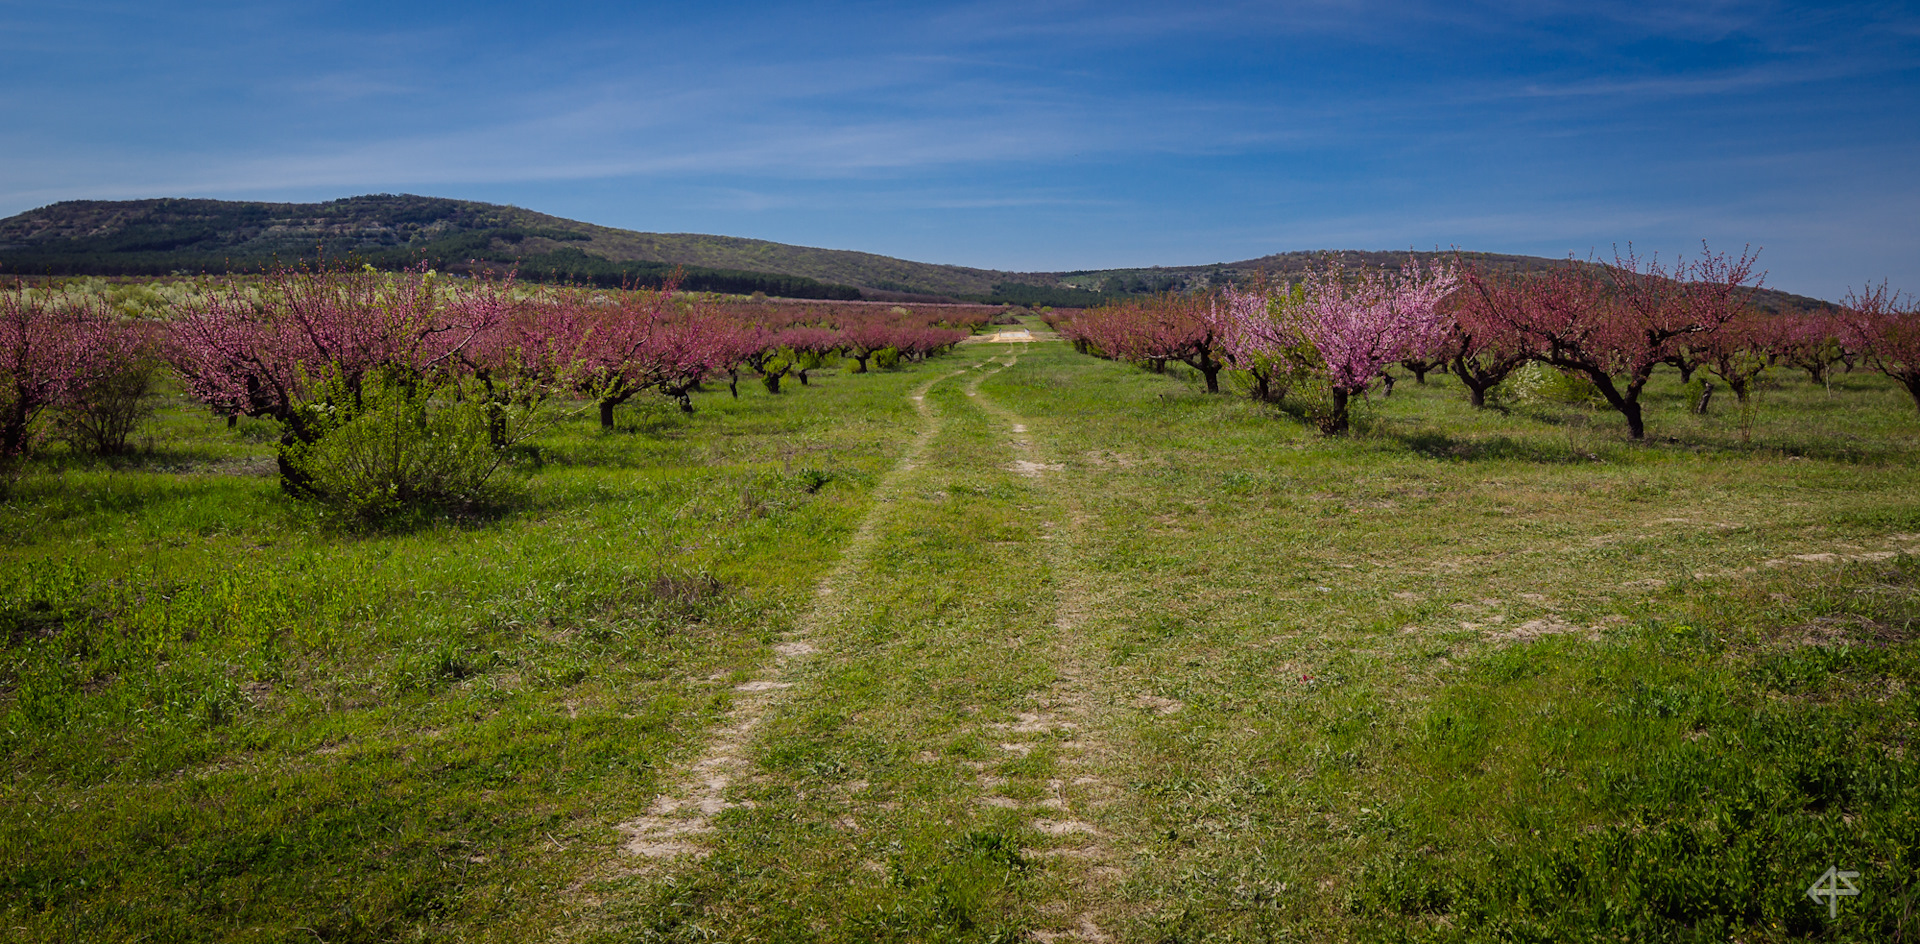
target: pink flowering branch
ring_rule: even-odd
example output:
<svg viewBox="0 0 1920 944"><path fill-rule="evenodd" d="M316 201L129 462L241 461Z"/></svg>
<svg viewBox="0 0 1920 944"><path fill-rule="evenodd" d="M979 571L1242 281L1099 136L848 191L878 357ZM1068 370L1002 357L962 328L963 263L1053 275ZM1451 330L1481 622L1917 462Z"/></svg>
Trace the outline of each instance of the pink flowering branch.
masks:
<svg viewBox="0 0 1920 944"><path fill-rule="evenodd" d="M1228 293L1227 315L1240 323L1228 331L1228 347L1239 361L1263 357L1287 361L1292 367L1316 369L1326 381L1332 399L1331 408L1321 425L1327 433L1345 432L1349 425L1348 400L1366 389L1387 365L1437 348L1445 342L1453 322L1439 307L1459 281L1450 266L1436 262L1425 268L1410 260L1397 274L1372 269L1351 276L1336 262L1309 275L1298 297L1260 300L1240 293Z"/></svg>
<svg viewBox="0 0 1920 944"><path fill-rule="evenodd" d="M1488 392L1531 358L1533 351L1527 339L1511 328L1512 314L1528 304L1528 287L1522 276L1497 277L1469 262L1458 267L1465 289L1451 298L1452 326L1449 339L1443 349L1451 370L1468 389L1471 406L1484 409Z"/></svg>
<svg viewBox="0 0 1920 944"><path fill-rule="evenodd" d="M1569 264L1526 281L1516 303L1491 312L1531 348L1535 359L1588 378L1607 402L1627 420L1631 438L1645 439L1645 426L1640 397L1656 366L1671 359L1684 344L1704 348L1718 331L1740 314L1765 275L1754 273L1755 255L1749 248L1738 257L1704 250L1700 259L1668 269L1656 260L1641 260L1630 252L1605 265Z"/></svg>
<svg viewBox="0 0 1920 944"><path fill-rule="evenodd" d="M462 370L462 355L484 339L509 309L506 287L483 282L463 292L451 291L435 273L418 270L392 275L367 268L358 271L282 269L270 274L258 292L245 283L231 283L222 291L210 290L183 306L171 326L164 352L192 396L226 415L268 416L282 423L281 484L291 495L308 496L312 491L306 477L288 457L287 447L317 442L332 416L358 412L366 382L373 380L415 385L436 383Z"/></svg>
<svg viewBox="0 0 1920 944"><path fill-rule="evenodd" d="M17 285L0 290L0 461L13 459L29 450L32 423L45 409L84 397L136 353L141 341L132 327L121 323L100 299Z"/></svg>
<svg viewBox="0 0 1920 944"><path fill-rule="evenodd" d="M1904 385L1920 409L1920 306L1913 297L1891 292L1884 283L1877 287L1850 294L1845 303L1847 325L1852 337L1875 368Z"/></svg>

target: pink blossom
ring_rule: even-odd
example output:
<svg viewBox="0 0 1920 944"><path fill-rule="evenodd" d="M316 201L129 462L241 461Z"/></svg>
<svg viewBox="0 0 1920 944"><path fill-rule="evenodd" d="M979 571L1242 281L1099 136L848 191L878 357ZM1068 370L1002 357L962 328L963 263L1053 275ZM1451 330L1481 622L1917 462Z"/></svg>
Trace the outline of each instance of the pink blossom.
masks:
<svg viewBox="0 0 1920 944"><path fill-rule="evenodd" d="M1438 304L1457 286L1457 277L1444 263L1434 262L1426 272L1410 260L1397 278L1382 270L1368 270L1351 279L1337 263L1310 274L1306 283L1307 302L1296 328L1321 356L1329 386L1339 395L1365 391L1385 366L1436 346L1444 340L1452 324Z"/></svg>
<svg viewBox="0 0 1920 944"><path fill-rule="evenodd" d="M1884 282L1881 286L1850 294L1845 303L1847 325L1852 337L1874 367L1903 384L1920 408L1920 306L1913 297L1889 291Z"/></svg>
<svg viewBox="0 0 1920 944"><path fill-rule="evenodd" d="M27 451L31 423L46 408L81 395L134 355L140 343L135 329L117 319L101 300L18 285L0 291L0 459L9 459Z"/></svg>

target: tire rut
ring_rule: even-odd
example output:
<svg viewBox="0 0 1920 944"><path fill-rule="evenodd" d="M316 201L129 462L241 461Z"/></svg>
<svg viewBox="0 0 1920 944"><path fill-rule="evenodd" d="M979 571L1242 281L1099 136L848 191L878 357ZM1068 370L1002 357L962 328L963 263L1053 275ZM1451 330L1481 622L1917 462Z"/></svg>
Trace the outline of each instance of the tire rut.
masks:
<svg viewBox="0 0 1920 944"><path fill-rule="evenodd" d="M935 385L968 372L963 369L945 373L913 389L909 395L923 428L873 491L872 505L852 535L839 562L819 583L812 605L774 648L774 660L752 679L734 686L734 702L699 757L687 765L677 779L657 796L645 814L616 827L623 836L618 853L644 870L645 862L703 856L707 850L700 838L714 830L713 818L738 804L728 799L729 788L752 770L748 748L761 723L783 700L799 668L819 652L820 630L844 614L845 587L866 566L875 546L879 519L901 493L901 479L925 460L928 449L946 422L926 404L925 397Z"/></svg>
<svg viewBox="0 0 1920 944"><path fill-rule="evenodd" d="M1000 748L1024 755L1037 739L1055 738L1065 775L1047 781L1045 799L1023 804L993 791L1004 784L983 780L985 805L1033 809L1032 827L1057 842L1033 853L1038 858L1073 861L1080 874L1070 897L1047 910L1056 926L1030 932L1035 941L1112 941L1109 927L1116 917L1103 904L1128 874L1111 834L1097 824L1120 790L1101 773L1120 762L1102 707L1114 703L1116 687L1103 669L1106 659L1080 630L1094 610L1093 593L1077 559L1087 516L1070 489L1061 487L1057 474L1066 470L1038 445L1026 419L978 391L987 374L972 379L965 390L972 403L1005 427L1013 460L1007 469L1032 481L1063 520L1042 520L1043 556L1054 578L1055 614L1051 659L1057 679L1031 708L997 730L1008 739ZM1026 347L1004 361L1014 367Z"/></svg>

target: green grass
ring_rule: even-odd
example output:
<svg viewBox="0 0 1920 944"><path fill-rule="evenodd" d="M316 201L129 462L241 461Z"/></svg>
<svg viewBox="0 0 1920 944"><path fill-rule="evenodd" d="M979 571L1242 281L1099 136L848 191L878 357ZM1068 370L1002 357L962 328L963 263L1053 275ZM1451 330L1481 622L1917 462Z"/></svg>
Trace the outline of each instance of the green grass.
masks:
<svg viewBox="0 0 1920 944"><path fill-rule="evenodd" d="M1 925L28 939L279 939L308 927L325 940L519 938L559 909L558 893L611 844L613 812L643 802L730 697L709 678L754 665L864 512L868 485L896 451L908 374L826 378L788 398L707 396L690 420L664 410L627 418L645 430L605 433L579 421L550 436L523 470L524 506L496 521L441 521L404 534L343 531L279 496L266 436L178 409L161 417L148 453L109 469L55 456L19 484L0 517L8 565L0 579L0 623L9 638L0 667L0 737L9 761L0 838ZM832 421L809 407L832 402Z"/></svg>
<svg viewBox="0 0 1920 944"><path fill-rule="evenodd" d="M1751 409L1693 416L1671 375L1648 393L1649 442L1630 444L1613 414L1564 403L1475 412L1444 375L1363 404L1356 435L1329 441L1285 412L1046 344L977 346L903 371L825 378L785 394L703 395L693 418L647 408L613 434L571 422L521 457L518 502L502 515L372 533L333 525L277 494L267 427L228 428L184 407L162 412L144 454L110 464L47 454L0 507L0 729L9 768L0 788L0 927L17 940L1047 940L1104 934L1118 940L1897 940L1920 936L1920 764L1916 759L1920 420L1902 391L1872 375L1840 375L1830 392L1778 373ZM738 699L732 686L773 672L773 645L797 633L819 650L790 668L744 747L749 763L696 857L646 863L620 855L620 826L688 778ZM1832 920L1803 893L1828 866L1859 870L1864 891Z"/></svg>
<svg viewBox="0 0 1920 944"><path fill-rule="evenodd" d="M1786 377L1760 397L1759 418L1743 437L1738 416L1691 417L1672 390L1655 390L1651 444L1629 444L1615 418L1576 407L1475 413L1445 377L1371 403L1364 434L1332 443L1248 404L1203 397L1187 384L1065 359L1006 379L1003 397L1047 426L1097 518L1084 551L1113 599L1099 622L1116 666L1142 688L1187 707L1127 729L1132 791L1115 812L1143 853L1129 893L1136 910L1127 937L1167 940L1319 938L1477 940L1776 939L1828 930L1802 891L1829 865L1861 869L1871 893L1843 906L1839 936L1867 941L1914 933L1915 763L1906 755L1915 711L1912 636L1920 496L1911 462L1920 424L1888 383L1848 376L1831 399ZM1800 561L1794 555L1875 553L1876 563ZM1765 681L1785 674L1802 687L1788 696Z"/></svg>

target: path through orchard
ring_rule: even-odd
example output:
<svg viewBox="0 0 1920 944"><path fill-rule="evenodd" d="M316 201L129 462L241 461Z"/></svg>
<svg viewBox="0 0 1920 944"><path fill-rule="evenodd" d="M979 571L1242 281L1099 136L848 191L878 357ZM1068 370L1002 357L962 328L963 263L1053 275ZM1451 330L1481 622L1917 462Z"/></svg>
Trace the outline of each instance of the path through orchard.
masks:
<svg viewBox="0 0 1920 944"><path fill-rule="evenodd" d="M796 941L1920 940L1920 430L1905 392L1876 374L1775 375L1749 407L1701 416L1675 373L1647 388L1660 439L1632 443L1612 416L1518 392L1505 409L1473 409L1449 375L1359 403L1350 436L1318 435L1311 388L1275 404L1205 388L1177 362L1159 372L1083 354L1033 324L928 360L771 390L708 391L692 416L642 397L619 429L567 420L518 457L503 514L365 532L326 525L244 470L273 464L268 425L227 425L163 398L157 449L98 465L50 449L0 503L0 730L10 770L0 796L0 940ZM1857 872L1865 893L1825 909L1806 889L1834 868Z"/></svg>
<svg viewBox="0 0 1920 944"><path fill-rule="evenodd" d="M1079 632L1098 597L1074 564L1083 514L1042 431L982 390L984 382L1018 363L1029 344L963 348L964 366L945 369L912 392L920 425L903 457L875 489L873 506L806 613L759 674L735 686L732 710L646 814L622 826L627 895L609 895L606 932L641 924L691 937L705 930L724 936L799 926L823 936L880 937L991 929L1024 930L1037 940L1109 940L1126 874L1126 831L1104 814L1123 781L1108 713L1136 697L1108 674L1097 645Z"/></svg>
<svg viewBox="0 0 1920 944"><path fill-rule="evenodd" d="M1464 889L1508 880L1510 857L1562 855L1618 815L1590 798L1611 767L1573 779L1565 770L1598 763L1659 769L1672 745L1698 745L1714 721L1635 714L1649 683L1676 672L1675 633L1760 598L1771 608L1817 582L1782 572L1833 549L1801 524L1808 515L1871 509L1911 480L1898 468L1834 477L1793 466L1732 478L1713 465L1566 465L1523 458L1442 462L1380 434L1331 442L1262 408L1084 355L1036 332L1034 341L972 345L920 369L915 423L841 557L760 671L735 679L730 709L652 804L624 825L612 876L585 883L583 918L565 938L587 940L1268 940L1348 938L1365 929L1441 928L1456 871ZM1844 561L1877 563L1920 550L1920 535L1875 526L1849 536ZM1502 921L1586 920L1556 904L1501 891ZM1802 475L1790 501L1772 491L1781 475ZM1791 909L1796 875L1771 881Z"/></svg>

